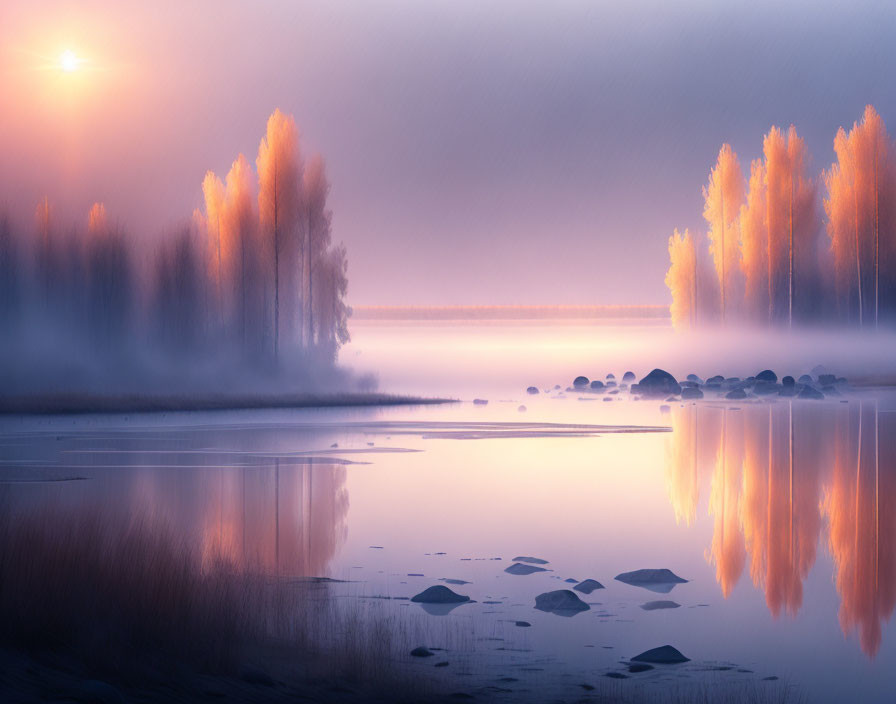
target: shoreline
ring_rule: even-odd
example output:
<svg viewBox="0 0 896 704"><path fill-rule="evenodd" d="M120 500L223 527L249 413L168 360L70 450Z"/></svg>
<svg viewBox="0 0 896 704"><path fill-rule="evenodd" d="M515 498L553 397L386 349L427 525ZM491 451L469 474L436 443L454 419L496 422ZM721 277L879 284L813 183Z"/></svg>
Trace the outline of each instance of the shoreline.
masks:
<svg viewBox="0 0 896 704"><path fill-rule="evenodd" d="M458 399L419 397L375 392L299 393L285 394L104 394L78 393L32 394L0 397L0 415L75 415L101 413L150 413L196 411L363 407L415 405L434 405L456 403Z"/></svg>

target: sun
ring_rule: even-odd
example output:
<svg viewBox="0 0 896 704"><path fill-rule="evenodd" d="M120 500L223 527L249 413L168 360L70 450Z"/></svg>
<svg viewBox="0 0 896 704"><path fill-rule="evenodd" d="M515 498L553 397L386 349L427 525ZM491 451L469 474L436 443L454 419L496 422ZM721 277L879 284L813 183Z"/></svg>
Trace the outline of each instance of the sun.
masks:
<svg viewBox="0 0 896 704"><path fill-rule="evenodd" d="M81 59L71 50L65 50L60 54L59 61L59 65L64 72L69 73L76 71L79 67L81 63Z"/></svg>

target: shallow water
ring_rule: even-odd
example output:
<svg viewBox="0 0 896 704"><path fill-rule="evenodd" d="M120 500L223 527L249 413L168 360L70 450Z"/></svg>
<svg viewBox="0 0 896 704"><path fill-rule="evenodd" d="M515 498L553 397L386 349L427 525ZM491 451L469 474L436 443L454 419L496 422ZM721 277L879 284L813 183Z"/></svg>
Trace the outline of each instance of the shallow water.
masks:
<svg viewBox="0 0 896 704"><path fill-rule="evenodd" d="M224 558L240 569L292 577L330 577L332 594L351 600L392 597L385 608L417 614L434 625L416 644L440 647L447 623L467 640L463 652L447 653L444 677L480 687L511 676L520 682L501 686L572 696L640 652L669 642L692 660L683 665L657 667L618 684L659 688L742 681L761 689L785 680L814 701L890 701L894 679L896 633L889 625L896 597L896 394L866 391L824 401L670 404L559 392L526 395L529 383L568 385L575 373L622 373L635 348L660 349L669 332L651 327L525 325L437 327L421 336L419 327L356 329L348 361L379 359L383 388L486 398L489 403L404 408L235 412L0 419L0 503L10 511L51 511L63 505L81 511L153 516L209 560ZM592 577L606 586L582 597L591 609L569 617L534 610L535 595ZM405 599L444 579L467 581L449 587L476 600L439 616ZM615 581L616 574L642 568L667 568L689 581L659 592ZM544 558L547 571L525 576L504 573L514 555ZM672 369L676 373L746 373L733 358L718 369ZM502 351L459 356L457 348L494 350L498 336ZM644 603L673 600L680 608L642 609ZM778 372L799 374L817 362L813 359ZM427 342L416 355L408 347L418 338ZM386 354L392 335L395 355Z"/></svg>

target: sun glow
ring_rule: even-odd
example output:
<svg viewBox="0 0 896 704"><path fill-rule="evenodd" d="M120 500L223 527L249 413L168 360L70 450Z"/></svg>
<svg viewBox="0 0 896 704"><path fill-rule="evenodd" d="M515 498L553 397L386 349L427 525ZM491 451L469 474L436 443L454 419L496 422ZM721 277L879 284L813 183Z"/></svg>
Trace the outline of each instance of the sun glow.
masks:
<svg viewBox="0 0 896 704"><path fill-rule="evenodd" d="M59 60L59 64L62 70L67 73L71 73L77 71L83 61L71 50L65 50L60 55Z"/></svg>

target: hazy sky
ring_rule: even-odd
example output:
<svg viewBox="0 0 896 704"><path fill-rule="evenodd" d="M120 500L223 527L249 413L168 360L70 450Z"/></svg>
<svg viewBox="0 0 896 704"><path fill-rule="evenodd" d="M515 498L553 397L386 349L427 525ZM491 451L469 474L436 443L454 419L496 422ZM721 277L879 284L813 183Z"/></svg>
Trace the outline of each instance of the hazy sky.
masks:
<svg viewBox="0 0 896 704"><path fill-rule="evenodd" d="M703 228L701 191L722 142L731 142L745 170L761 150L761 137L772 124L795 125L810 147L815 172L830 164L835 130L858 119L869 102L896 128L896 3L708 2L573 3L473 2L150 2L0 2L0 202L29 217L39 197L47 192L63 220L85 220L89 204L97 199L138 238L157 238L200 205L202 176L210 167L222 176L240 151L254 161L267 117L276 106L296 116L307 152L324 153L333 185L334 237L348 244L351 303L666 303L667 238L674 227ZM85 59L80 71L62 74L57 56L67 48Z"/></svg>

